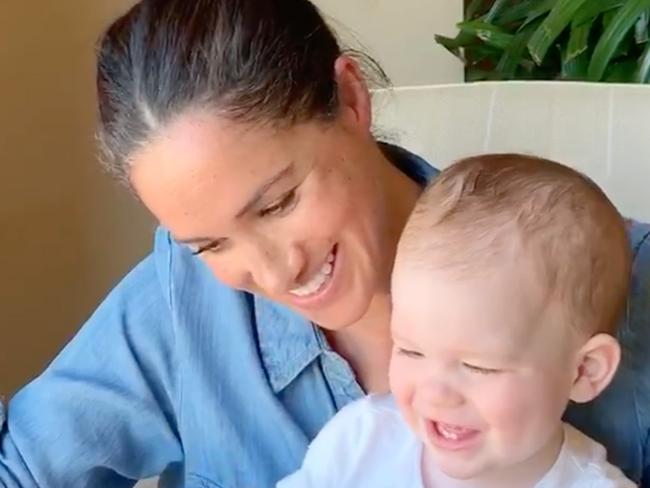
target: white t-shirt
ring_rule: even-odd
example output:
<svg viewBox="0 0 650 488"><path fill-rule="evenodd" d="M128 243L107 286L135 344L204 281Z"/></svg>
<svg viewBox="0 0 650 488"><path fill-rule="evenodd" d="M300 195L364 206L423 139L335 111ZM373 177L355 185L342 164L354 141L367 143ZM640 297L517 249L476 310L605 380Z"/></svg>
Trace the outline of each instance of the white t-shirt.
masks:
<svg viewBox="0 0 650 488"><path fill-rule="evenodd" d="M324 427L310 446L301 469L278 483L277 488L424 488L421 466L423 447L420 441L404 422L391 395L371 395L345 407ZM620 470L607 462L605 448L572 427L565 423L565 440L556 463L534 488L631 488L637 486L625 477Z"/></svg>

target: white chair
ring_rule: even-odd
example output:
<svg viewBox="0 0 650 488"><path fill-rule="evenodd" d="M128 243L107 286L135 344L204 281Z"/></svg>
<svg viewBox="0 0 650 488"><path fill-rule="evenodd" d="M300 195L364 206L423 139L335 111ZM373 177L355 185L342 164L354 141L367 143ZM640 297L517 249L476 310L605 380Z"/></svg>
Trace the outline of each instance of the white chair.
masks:
<svg viewBox="0 0 650 488"><path fill-rule="evenodd" d="M542 156L565 163L589 175L603 188L624 215L650 222L650 86L551 82L495 82L486 83L409 87L377 92L375 98L375 120L379 134L386 134L396 142L423 156L436 166L443 167L459 158L486 152L520 152Z"/></svg>

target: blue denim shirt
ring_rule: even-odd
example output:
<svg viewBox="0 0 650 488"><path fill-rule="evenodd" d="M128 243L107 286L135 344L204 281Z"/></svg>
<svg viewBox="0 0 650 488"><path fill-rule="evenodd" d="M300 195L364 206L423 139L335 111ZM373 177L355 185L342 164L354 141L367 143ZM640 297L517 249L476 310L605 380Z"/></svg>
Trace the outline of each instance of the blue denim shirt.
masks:
<svg viewBox="0 0 650 488"><path fill-rule="evenodd" d="M329 347L321 331L289 309L259 297L230 289L216 281L209 270L184 247L176 244L162 228L156 234L154 251L117 286L67 347L41 376L18 393L9 404L5 420L0 410L0 488L113 488L133 486L134 480L162 473L163 486L195 488L266 488L299 467L310 440L341 407L364 394L348 364ZM605 443L614 459L634 481L646 476L645 486L650 487L647 436L650 419L650 356L645 346L650 343L650 252L649 225L631 224L631 236L635 253L634 280L629 305L621 330L625 361L613 384L601 398L587 406L571 407L567 418L590 435ZM437 173L426 162L398 148L388 148L392 161L422 185Z"/></svg>

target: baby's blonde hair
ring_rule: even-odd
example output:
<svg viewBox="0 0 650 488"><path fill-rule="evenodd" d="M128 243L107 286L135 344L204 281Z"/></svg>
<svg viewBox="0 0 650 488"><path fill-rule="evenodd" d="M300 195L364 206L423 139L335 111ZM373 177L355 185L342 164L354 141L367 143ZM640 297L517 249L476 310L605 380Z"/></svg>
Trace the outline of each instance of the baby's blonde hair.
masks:
<svg viewBox="0 0 650 488"><path fill-rule="evenodd" d="M512 256L531 258L551 298L560 300L568 321L583 331L613 333L626 303L630 281L631 253L624 220L600 188L587 177L572 169L553 161L519 154L489 154L461 160L444 170L423 193L406 225L398 250L397 263L406 261L423 268L443 267L470 274L493 270Z"/></svg>

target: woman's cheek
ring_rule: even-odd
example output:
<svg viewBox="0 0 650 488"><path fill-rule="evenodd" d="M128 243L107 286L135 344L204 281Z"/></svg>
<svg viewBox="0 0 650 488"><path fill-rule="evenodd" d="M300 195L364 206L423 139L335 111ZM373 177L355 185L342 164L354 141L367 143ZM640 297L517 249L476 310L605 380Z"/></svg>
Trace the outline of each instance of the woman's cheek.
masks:
<svg viewBox="0 0 650 488"><path fill-rule="evenodd" d="M341 201L332 196L325 196L321 197L317 194L304 194L301 198L293 212L285 221L288 227L284 230L291 235L301 235L305 240L312 239L329 239L340 230L344 227L346 212L341 207Z"/></svg>

